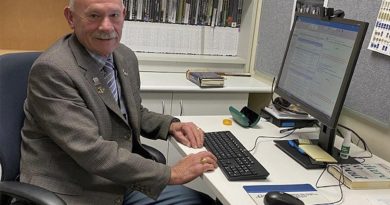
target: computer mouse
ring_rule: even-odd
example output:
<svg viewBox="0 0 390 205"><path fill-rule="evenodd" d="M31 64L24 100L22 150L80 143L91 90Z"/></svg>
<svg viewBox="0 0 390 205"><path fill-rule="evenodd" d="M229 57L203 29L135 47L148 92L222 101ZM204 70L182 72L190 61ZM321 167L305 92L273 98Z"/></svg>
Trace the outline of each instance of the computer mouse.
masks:
<svg viewBox="0 0 390 205"><path fill-rule="evenodd" d="M271 192L269 192L265 195L264 200L263 199L265 205L304 205L304 203L299 199L287 193L275 191Z"/></svg>

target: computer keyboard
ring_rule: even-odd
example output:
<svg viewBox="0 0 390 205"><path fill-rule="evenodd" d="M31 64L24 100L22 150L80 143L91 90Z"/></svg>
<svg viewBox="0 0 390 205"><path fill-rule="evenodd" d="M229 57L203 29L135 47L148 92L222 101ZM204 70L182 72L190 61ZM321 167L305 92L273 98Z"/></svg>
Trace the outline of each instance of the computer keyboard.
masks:
<svg viewBox="0 0 390 205"><path fill-rule="evenodd" d="M216 132L209 132L205 133L205 147L216 156L218 160L218 164L220 168L226 177L230 181L250 180L259 179L265 179L269 174L268 172L253 156L239 141L230 131L220 131Z"/></svg>

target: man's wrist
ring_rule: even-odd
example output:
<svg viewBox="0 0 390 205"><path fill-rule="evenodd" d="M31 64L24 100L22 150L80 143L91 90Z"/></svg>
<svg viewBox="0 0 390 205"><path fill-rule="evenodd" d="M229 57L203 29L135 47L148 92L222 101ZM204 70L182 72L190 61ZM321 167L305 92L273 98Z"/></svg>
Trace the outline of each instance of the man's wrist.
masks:
<svg viewBox="0 0 390 205"><path fill-rule="evenodd" d="M180 119L176 118L174 118L171 120L171 124L175 122L181 122Z"/></svg>
<svg viewBox="0 0 390 205"><path fill-rule="evenodd" d="M173 134L175 130L172 126L174 126L171 124L176 123L182 122L177 118L174 118L170 121L172 122L170 123L168 132L170 135L174 135Z"/></svg>

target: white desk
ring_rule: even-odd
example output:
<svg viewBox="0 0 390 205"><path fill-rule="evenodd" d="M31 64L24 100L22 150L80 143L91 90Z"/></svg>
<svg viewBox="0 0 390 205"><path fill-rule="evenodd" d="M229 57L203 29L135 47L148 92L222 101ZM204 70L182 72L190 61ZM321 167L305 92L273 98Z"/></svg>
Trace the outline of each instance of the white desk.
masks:
<svg viewBox="0 0 390 205"><path fill-rule="evenodd" d="M209 173L205 173L202 177L203 181L214 193L224 205L256 205L242 187L245 185L278 184L310 183L315 187L316 181L322 170L307 170L300 165L276 147L271 139L262 139L258 144L256 150L252 153L263 166L267 169L270 174L266 180L245 181L237 182L230 182L226 179L221 170L218 169ZM192 121L200 127L206 132L213 131L229 130L238 138L247 149L251 149L254 145L256 137L260 135L275 136L284 136L277 131L280 129L267 122L259 122L258 126L254 128L245 129L233 122L233 126L227 126L222 124L223 118L230 118L230 116L185 116L179 117L183 122ZM390 201L390 189L366 190L353 190L343 187L344 195L344 200L342 204L356 205L361 204L370 205L373 199L387 198ZM331 201L337 201L340 197L340 191L338 186L336 187L318 189L319 192ZM189 148L177 143L172 137L171 142L183 156L205 150L205 148L199 149L195 149ZM338 184L338 181L326 172L321 179L319 185L325 185ZM382 162L390 164L379 158L375 157L366 160L366 162ZM356 149L352 149L351 156L366 154ZM297 130L296 134L307 135L315 135L308 133L301 133ZM340 140L336 140L336 144L340 144Z"/></svg>

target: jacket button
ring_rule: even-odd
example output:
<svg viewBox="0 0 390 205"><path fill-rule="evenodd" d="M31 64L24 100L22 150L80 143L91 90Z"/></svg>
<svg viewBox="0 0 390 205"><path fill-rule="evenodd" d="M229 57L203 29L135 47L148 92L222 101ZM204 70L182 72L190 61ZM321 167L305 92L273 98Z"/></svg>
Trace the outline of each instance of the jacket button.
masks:
<svg viewBox="0 0 390 205"><path fill-rule="evenodd" d="M115 204L121 204L122 202L123 201L119 198L115 199L114 203L115 201Z"/></svg>

